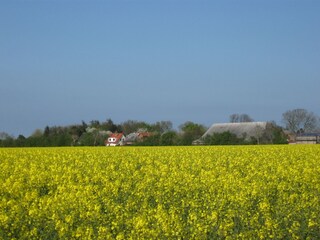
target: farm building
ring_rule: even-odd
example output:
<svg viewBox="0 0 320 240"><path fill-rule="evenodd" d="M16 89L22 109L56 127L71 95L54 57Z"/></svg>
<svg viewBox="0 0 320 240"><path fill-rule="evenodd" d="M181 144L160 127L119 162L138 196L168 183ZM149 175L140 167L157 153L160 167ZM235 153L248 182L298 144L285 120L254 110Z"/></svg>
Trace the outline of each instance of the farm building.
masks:
<svg viewBox="0 0 320 240"><path fill-rule="evenodd" d="M273 126L271 123L263 122L245 122L241 123L223 123L213 124L204 134L201 139L205 139L207 136L211 136L216 133L230 132L240 138L244 138L246 141L250 141L252 138L257 140L259 144L259 142L271 142L272 140L272 134Z"/></svg>
<svg viewBox="0 0 320 240"><path fill-rule="evenodd" d="M319 144L320 142L320 133L303 133L305 134L300 134L296 136L295 141L296 144Z"/></svg>
<svg viewBox="0 0 320 240"><path fill-rule="evenodd" d="M127 135L127 136L124 140L124 145L132 145L138 142L142 142L149 137L153 135L153 133L149 132L134 132Z"/></svg>
<svg viewBox="0 0 320 240"><path fill-rule="evenodd" d="M105 142L105 145L108 146L119 146L123 145L123 144L125 137L123 133L112 133Z"/></svg>

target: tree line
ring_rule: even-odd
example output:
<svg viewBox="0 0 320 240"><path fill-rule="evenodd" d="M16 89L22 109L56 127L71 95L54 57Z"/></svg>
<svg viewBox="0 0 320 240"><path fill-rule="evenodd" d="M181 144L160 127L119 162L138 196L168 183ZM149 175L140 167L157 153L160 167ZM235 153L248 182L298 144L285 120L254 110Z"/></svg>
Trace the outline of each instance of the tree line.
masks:
<svg viewBox="0 0 320 240"><path fill-rule="evenodd" d="M47 126L43 129L36 129L31 136L27 137L20 135L16 138L4 132L0 132L0 147L44 147L67 146L103 146L110 133L118 132L122 132L126 135L133 132L140 131L146 131L154 134L142 141L136 143L135 145L154 146L191 145L193 141L201 138L207 129L204 125L188 121L180 125L177 131L173 129L173 125L171 121L159 121L151 124L143 121L128 120L120 124L114 123L110 118L105 121L101 122L97 120L93 120L88 123L82 121L81 123L67 126ZM284 127L281 127L273 123L274 128L268 137L272 140L267 142L276 144L286 143L286 137L283 133L284 129L295 134L299 134L307 132L319 132L319 117L313 113L303 109L295 109L284 112L282 116ZM223 133L216 133L202 140L205 145L220 145L253 144L263 143L256 139L246 140L228 131ZM247 114L231 114L229 120L231 122L250 122L255 121Z"/></svg>
<svg viewBox="0 0 320 240"><path fill-rule="evenodd" d="M152 135L142 142L137 142L136 145L147 145L151 146L158 145L190 145L195 138L199 138L203 135L207 128L203 125L191 122L187 122L179 126L179 131L173 130L173 125L171 121L160 121L151 124L143 121L128 120L120 124L114 123L111 119L101 122L97 120L93 120L88 123L84 121L80 124L76 124L68 126L55 126L51 127L47 126L43 129L37 129L28 137L20 135L16 138L4 132L0 133L0 147L43 147L66 146L103 146L110 133L121 132L127 135L133 132L142 131L154 133Z"/></svg>

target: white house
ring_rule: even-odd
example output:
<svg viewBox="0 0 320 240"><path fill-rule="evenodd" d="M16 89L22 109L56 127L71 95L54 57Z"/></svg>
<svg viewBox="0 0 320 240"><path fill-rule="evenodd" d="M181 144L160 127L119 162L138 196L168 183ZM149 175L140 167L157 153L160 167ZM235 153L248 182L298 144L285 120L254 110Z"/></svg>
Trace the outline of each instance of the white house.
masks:
<svg viewBox="0 0 320 240"><path fill-rule="evenodd" d="M125 141L125 137L123 133L114 133L112 134L111 134L105 142L105 145L108 146L122 146L123 144L124 139Z"/></svg>

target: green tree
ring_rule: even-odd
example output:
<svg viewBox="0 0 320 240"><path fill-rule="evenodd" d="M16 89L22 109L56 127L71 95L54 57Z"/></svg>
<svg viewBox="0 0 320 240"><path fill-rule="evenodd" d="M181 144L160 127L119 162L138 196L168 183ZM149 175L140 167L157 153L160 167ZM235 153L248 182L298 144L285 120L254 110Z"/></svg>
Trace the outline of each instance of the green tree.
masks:
<svg viewBox="0 0 320 240"><path fill-rule="evenodd" d="M275 144L287 144L288 142L287 137L284 132L282 128L282 127L279 126L274 123L270 123L272 124L272 143Z"/></svg>
<svg viewBox="0 0 320 240"><path fill-rule="evenodd" d="M204 141L205 141L205 144L210 145L234 145L245 144L245 142L243 138L238 138L237 135L234 134L228 131L220 133L215 133L212 135L207 136Z"/></svg>
<svg viewBox="0 0 320 240"><path fill-rule="evenodd" d="M151 125L153 129L152 130L157 132L161 134L163 134L164 133L172 130L173 125L171 121L160 121L156 122L157 123Z"/></svg>
<svg viewBox="0 0 320 240"><path fill-rule="evenodd" d="M127 135L134 132L138 131L140 129L144 129L148 130L152 128L148 123L141 121L131 120L127 120L121 124L121 127L125 135Z"/></svg>
<svg viewBox="0 0 320 240"><path fill-rule="evenodd" d="M9 135L9 134L4 132L0 132L0 142L2 147L14 147L15 145L15 140L13 136Z"/></svg>
<svg viewBox="0 0 320 240"><path fill-rule="evenodd" d="M100 121L96 120L92 120L91 122L90 120L90 127L95 128L99 128L100 126Z"/></svg>
<svg viewBox="0 0 320 240"><path fill-rule="evenodd" d="M178 136L176 132L174 131L168 131L164 133L163 133L160 138L160 145L164 146L168 146L177 145L178 143Z"/></svg>
<svg viewBox="0 0 320 240"><path fill-rule="evenodd" d="M47 137L50 135L50 130L49 126L46 126L43 133L44 136Z"/></svg>
<svg viewBox="0 0 320 240"><path fill-rule="evenodd" d="M135 145L142 146L159 146L160 138L160 134L155 134L147 138L143 141L139 142L136 142Z"/></svg>
<svg viewBox="0 0 320 240"><path fill-rule="evenodd" d="M16 140L15 141L15 146L20 147L24 147L26 143L26 139L25 136L24 136L20 134Z"/></svg>
<svg viewBox="0 0 320 240"><path fill-rule="evenodd" d="M73 141L71 135L66 132L61 134L57 136L56 137L54 143L55 146L71 146Z"/></svg>
<svg viewBox="0 0 320 240"><path fill-rule="evenodd" d="M85 132L85 134L84 132L78 141L79 145L82 146L94 146L94 139L95 139L93 134L89 133L90 132Z"/></svg>
<svg viewBox="0 0 320 240"><path fill-rule="evenodd" d="M202 125L188 121L181 125L180 125L179 129L181 130L180 137L180 144L183 145L191 145L194 140L198 139L205 133L206 129L207 128Z"/></svg>
<svg viewBox="0 0 320 240"><path fill-rule="evenodd" d="M33 137L42 137L43 135L43 131L41 129L37 129L30 135Z"/></svg>
<svg viewBox="0 0 320 240"><path fill-rule="evenodd" d="M114 123L111 119L107 119L105 122L101 123L101 129L107 131L114 132L112 133L117 132L121 132L121 128L119 128L119 126L115 124Z"/></svg>
<svg viewBox="0 0 320 240"><path fill-rule="evenodd" d="M82 134L86 132L86 128L85 125L81 124L83 125L73 125L68 127L68 132L69 134L72 139L72 146L77 145L78 141L82 135Z"/></svg>

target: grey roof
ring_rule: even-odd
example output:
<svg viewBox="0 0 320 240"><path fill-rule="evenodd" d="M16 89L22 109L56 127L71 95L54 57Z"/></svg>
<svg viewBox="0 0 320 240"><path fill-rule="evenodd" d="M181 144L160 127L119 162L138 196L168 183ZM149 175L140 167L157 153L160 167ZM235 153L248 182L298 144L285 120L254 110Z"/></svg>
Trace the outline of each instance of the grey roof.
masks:
<svg viewBox="0 0 320 240"><path fill-rule="evenodd" d="M135 133L131 133L128 135L127 136L124 141L128 142L132 142L136 141L138 137L138 133L134 132Z"/></svg>
<svg viewBox="0 0 320 240"><path fill-rule="evenodd" d="M312 136L320 136L320 133L301 133L303 134L298 134L298 136L297 137L303 136L301 137Z"/></svg>
<svg viewBox="0 0 320 240"><path fill-rule="evenodd" d="M206 131L202 137L203 138L204 138L209 135L213 135L215 133L221 133L229 131L230 132L238 136L238 137L242 137L246 136L247 139L251 137L255 137L262 134L262 132L266 131L268 123L266 122L244 122L242 123L222 123L214 124Z"/></svg>

